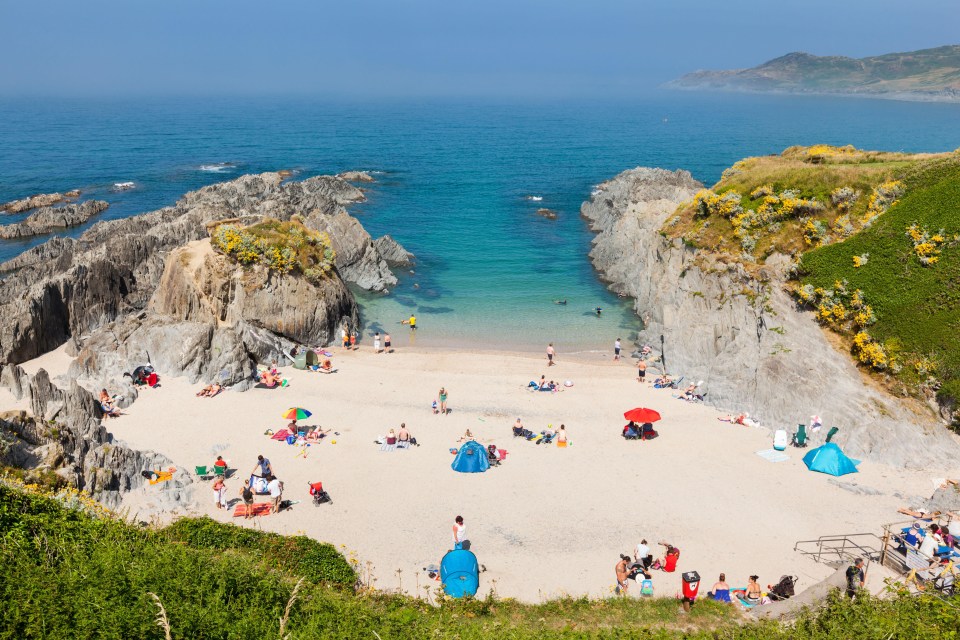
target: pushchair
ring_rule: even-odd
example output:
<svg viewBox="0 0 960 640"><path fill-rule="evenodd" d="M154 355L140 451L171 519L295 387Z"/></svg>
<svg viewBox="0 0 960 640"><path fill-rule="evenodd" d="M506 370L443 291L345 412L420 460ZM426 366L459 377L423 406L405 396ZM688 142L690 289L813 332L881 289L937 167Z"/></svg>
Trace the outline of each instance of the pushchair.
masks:
<svg viewBox="0 0 960 640"><path fill-rule="evenodd" d="M309 483L309 492L313 497L314 506L319 506L325 503L332 503L332 499L328 493L323 488L322 482Z"/></svg>
<svg viewBox="0 0 960 640"><path fill-rule="evenodd" d="M501 462L497 452L497 448L495 444L490 444L487 449L488 463L489 461L490 466L499 466Z"/></svg>
<svg viewBox="0 0 960 640"><path fill-rule="evenodd" d="M783 575L780 579L778 583L769 589L768 596L772 601L785 600L795 595L795 585L798 579L798 576Z"/></svg>

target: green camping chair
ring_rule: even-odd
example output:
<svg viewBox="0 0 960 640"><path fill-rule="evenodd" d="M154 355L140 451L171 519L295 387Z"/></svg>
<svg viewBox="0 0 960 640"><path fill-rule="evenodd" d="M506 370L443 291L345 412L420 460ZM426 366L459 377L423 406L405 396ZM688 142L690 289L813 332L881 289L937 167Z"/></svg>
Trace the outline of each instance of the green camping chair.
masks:
<svg viewBox="0 0 960 640"><path fill-rule="evenodd" d="M196 466L195 469L196 474L202 479L208 479L211 475L211 471L210 467L203 465L205 466Z"/></svg>
<svg viewBox="0 0 960 640"><path fill-rule="evenodd" d="M826 437L826 441L827 443L831 442L832 437L839 431L839 428L835 427L831 427Z"/></svg>
<svg viewBox="0 0 960 640"><path fill-rule="evenodd" d="M214 465L213 468L214 476L219 477L226 477L227 466L218 466Z"/></svg>
<svg viewBox="0 0 960 640"><path fill-rule="evenodd" d="M796 447L801 448L806 447L808 438L806 431L806 424L798 424L798 429L793 436L792 445Z"/></svg>

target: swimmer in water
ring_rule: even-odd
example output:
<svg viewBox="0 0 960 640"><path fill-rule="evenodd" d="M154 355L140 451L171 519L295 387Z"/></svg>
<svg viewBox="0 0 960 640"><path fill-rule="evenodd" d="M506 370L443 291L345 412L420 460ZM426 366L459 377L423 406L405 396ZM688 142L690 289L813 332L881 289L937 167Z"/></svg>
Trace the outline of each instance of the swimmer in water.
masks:
<svg viewBox="0 0 960 640"><path fill-rule="evenodd" d="M565 305L567 304L567 300L565 299L563 300L555 300L554 303L560 305Z"/></svg>
<svg viewBox="0 0 960 640"><path fill-rule="evenodd" d="M598 306L599 307L595 307L594 311L598 317L601 316L602 308Z"/></svg>

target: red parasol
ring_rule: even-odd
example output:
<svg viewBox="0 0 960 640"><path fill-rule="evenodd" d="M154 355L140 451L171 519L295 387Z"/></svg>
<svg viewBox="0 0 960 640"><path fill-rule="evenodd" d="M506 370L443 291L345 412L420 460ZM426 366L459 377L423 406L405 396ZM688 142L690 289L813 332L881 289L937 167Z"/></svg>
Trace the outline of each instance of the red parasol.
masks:
<svg viewBox="0 0 960 640"><path fill-rule="evenodd" d="M624 418L630 421L638 423L651 423L661 420L660 414L655 410L647 408L634 408L624 413Z"/></svg>

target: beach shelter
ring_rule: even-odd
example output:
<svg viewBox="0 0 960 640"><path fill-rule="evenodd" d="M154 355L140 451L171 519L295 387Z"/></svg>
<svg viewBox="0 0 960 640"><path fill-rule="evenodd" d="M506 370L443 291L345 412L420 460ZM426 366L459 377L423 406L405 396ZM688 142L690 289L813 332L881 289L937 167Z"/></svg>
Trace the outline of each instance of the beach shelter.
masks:
<svg viewBox="0 0 960 640"><path fill-rule="evenodd" d="M836 476L840 476L850 473L856 473L860 461L847 457L836 443L827 443L810 451L802 459L810 470Z"/></svg>
<svg viewBox="0 0 960 640"><path fill-rule="evenodd" d="M489 463L486 450L484 446L475 441L467 441L459 450L451 466L454 471L465 473L477 473L486 471L489 467Z"/></svg>
<svg viewBox="0 0 960 640"><path fill-rule="evenodd" d="M318 364L319 360L316 352L311 349L310 350L306 350L299 353L293 357L293 366L297 369L305 369L309 366L314 366Z"/></svg>
<svg viewBox="0 0 960 640"><path fill-rule="evenodd" d="M448 551L442 559L440 566L440 578L445 593L450 597L457 598L476 595L479 585L479 567L477 558L471 551L463 549Z"/></svg>

